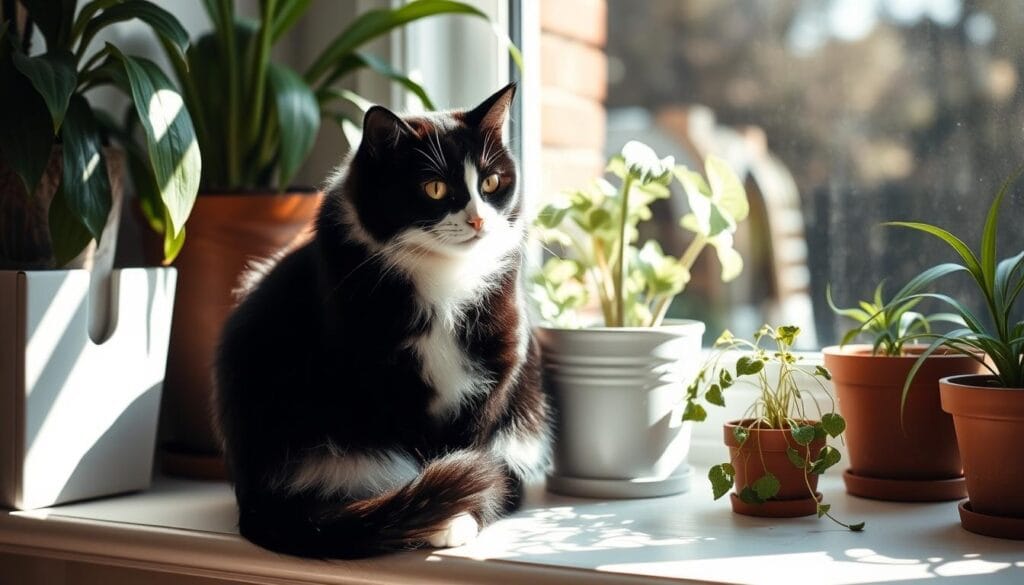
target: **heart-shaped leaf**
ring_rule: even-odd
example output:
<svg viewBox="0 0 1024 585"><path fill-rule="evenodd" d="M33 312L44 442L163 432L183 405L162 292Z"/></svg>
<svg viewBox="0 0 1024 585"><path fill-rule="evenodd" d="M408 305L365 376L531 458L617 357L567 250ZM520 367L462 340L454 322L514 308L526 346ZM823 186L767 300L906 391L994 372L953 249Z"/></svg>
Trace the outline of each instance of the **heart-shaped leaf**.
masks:
<svg viewBox="0 0 1024 585"><path fill-rule="evenodd" d="M810 444L815 439L815 430L813 426L801 425L803 426L795 426L791 430L791 434L794 440L799 444L805 446Z"/></svg>
<svg viewBox="0 0 1024 585"><path fill-rule="evenodd" d="M779 491L781 485L777 477L773 474L769 472L754 482L752 486L757 495L760 500L765 501L775 496Z"/></svg>
<svg viewBox="0 0 1024 585"><path fill-rule="evenodd" d="M837 437L844 432L846 425L845 419L840 415L836 413L824 413L821 418L821 424L824 430L832 437Z"/></svg>
<svg viewBox="0 0 1024 585"><path fill-rule="evenodd" d="M708 477L712 486L715 501L720 498L731 490L734 484L735 476L735 470L731 464L726 463L713 466L709 469Z"/></svg>

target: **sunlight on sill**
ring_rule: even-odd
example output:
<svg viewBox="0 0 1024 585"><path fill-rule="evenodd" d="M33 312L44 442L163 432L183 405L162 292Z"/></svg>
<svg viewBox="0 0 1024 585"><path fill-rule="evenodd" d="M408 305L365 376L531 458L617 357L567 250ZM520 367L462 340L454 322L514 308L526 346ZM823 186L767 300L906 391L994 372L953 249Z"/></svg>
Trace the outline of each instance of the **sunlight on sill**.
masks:
<svg viewBox="0 0 1024 585"><path fill-rule="evenodd" d="M764 582L766 575L785 575L798 566L802 574L815 575L815 582L822 585L851 585L943 577L959 577L989 575L1013 567L1014 563L985 561L975 554L963 555L962 559L945 559L933 557L926 559L908 559L888 557L866 548L846 550L847 559L835 558L825 551L788 554L739 556L708 559L611 564L598 566L597 571L630 574L639 574L661 577L677 577L685 575L688 579L704 579L710 581L752 585Z"/></svg>

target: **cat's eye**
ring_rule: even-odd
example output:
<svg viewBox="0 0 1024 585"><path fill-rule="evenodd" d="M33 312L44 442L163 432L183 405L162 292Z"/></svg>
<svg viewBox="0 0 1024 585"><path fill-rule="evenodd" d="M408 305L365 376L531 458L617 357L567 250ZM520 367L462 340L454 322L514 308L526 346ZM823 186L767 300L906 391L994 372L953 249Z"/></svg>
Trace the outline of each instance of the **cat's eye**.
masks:
<svg viewBox="0 0 1024 585"><path fill-rule="evenodd" d="M499 188L500 179L498 174L492 174L485 178L481 184L481 188L484 193L489 194L493 193Z"/></svg>
<svg viewBox="0 0 1024 585"><path fill-rule="evenodd" d="M434 181L430 181L423 184L423 190L431 199L439 200L446 196L448 192L448 188L445 182L441 181L435 180Z"/></svg>

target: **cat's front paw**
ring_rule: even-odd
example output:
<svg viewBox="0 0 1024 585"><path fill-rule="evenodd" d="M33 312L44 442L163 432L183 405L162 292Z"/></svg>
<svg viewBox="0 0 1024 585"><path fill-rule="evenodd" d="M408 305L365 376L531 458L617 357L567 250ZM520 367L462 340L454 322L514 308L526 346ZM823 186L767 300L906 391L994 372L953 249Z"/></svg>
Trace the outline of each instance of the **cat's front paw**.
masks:
<svg viewBox="0 0 1024 585"><path fill-rule="evenodd" d="M448 520L446 524L427 538L429 545L436 548L446 548L462 546L475 539L479 532L479 526L476 520L470 514L462 513Z"/></svg>

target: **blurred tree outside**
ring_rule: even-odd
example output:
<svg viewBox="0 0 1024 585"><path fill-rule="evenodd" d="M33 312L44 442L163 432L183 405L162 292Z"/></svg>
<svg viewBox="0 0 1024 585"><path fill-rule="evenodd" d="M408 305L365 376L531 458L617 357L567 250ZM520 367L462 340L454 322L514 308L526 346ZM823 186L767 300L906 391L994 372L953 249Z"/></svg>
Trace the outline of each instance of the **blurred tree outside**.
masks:
<svg viewBox="0 0 1024 585"><path fill-rule="evenodd" d="M838 323L823 300L829 282L839 303L846 306L870 294L878 280L886 278L890 293L926 266L950 260L945 248L914 232L878 226L888 219L913 219L944 226L976 247L989 202L1004 179L1024 161L1024 33L1024 3L996 0L609 0L609 89L607 104L610 112L640 107L653 114L682 105L704 104L714 111L720 124L763 128L769 149L784 162L797 182L806 230L814 319L821 344L835 342ZM1024 197L1017 193L1003 205L1001 258L1024 248ZM966 280L951 280L946 284L955 295L971 290Z"/></svg>

